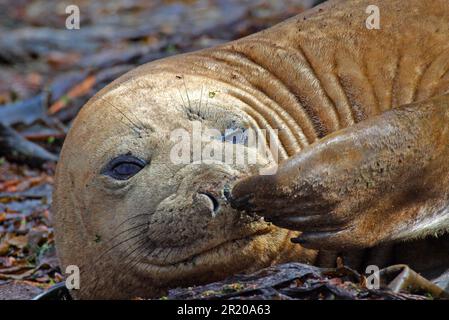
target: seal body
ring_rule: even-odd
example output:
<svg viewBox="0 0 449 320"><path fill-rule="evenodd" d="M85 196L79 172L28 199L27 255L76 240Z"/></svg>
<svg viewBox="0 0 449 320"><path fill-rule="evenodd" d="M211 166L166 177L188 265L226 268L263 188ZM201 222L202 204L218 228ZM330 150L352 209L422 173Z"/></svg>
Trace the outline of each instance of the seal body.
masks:
<svg viewBox="0 0 449 320"><path fill-rule="evenodd" d="M278 202L289 203L295 212L330 213L338 197L350 204L357 203L351 195L305 181L319 181L324 176L330 177L328 186L350 187L349 179L333 179L332 167L341 149L349 159L339 172L346 172L364 165L363 143L377 136L387 137L372 143L372 154L382 154L391 161L393 147L409 165L405 170L399 165L389 167L391 174L382 178L384 183L405 184L397 177L415 164L419 168L417 153L434 155L436 161L426 166L431 174L408 175L412 182L424 177L428 186L447 185L447 181L430 177L442 176L448 166L440 161L446 153L441 141L446 141L446 91L449 85L447 74L449 63L448 1L438 0L429 5L421 1L385 1L379 4L381 23L380 30L367 30L365 23L369 1L359 0L350 2L330 2L257 34L213 48L152 62L129 72L102 90L83 107L65 141L57 171L54 201L54 217L57 249L63 267L76 264L81 269L81 289L74 294L80 298L111 298L154 297L163 294L170 287L196 284L217 280L237 272L249 272L271 264L289 261L316 262L317 252L291 243L289 239L311 226L299 221L286 223L287 210ZM237 181L257 174L276 160L269 154L257 154L256 162L249 164L192 161L188 163L173 162L173 150L177 147L172 132L185 131L192 141L199 141L194 129L198 124L204 129L277 132L278 161L282 163L278 174L249 185L260 186L259 211L272 218L283 216L278 227L256 216L246 214L240 209L249 207L238 201L231 207L224 190ZM395 217L370 211L369 219L357 226L357 238L340 237L335 243L343 249L371 247L385 240L399 240L421 235L422 227L407 229L410 221L425 221L419 213L433 221L429 211L445 208L447 194L433 190L433 203L418 201ZM291 182L286 183L286 193L278 192L284 185L274 183L284 174L309 193L295 194ZM237 184L232 193L234 200L254 193L247 183ZM375 207L383 212L398 212L387 208L396 207L404 195L395 195L385 206ZM391 238L371 231L373 225L381 229L397 231ZM377 193L363 193L381 203L387 196L377 187ZM298 167L293 163L303 163L312 175L297 177ZM327 165L317 168L310 163L293 160L301 156ZM218 138L213 144L219 148L236 143ZM419 142L408 131L409 123L421 133ZM321 237L324 249L336 250L325 237ZM253 152L252 147L243 145L244 152ZM320 249L320 241L315 241L311 247ZM416 104L403 110L402 106L412 102ZM388 140L388 132L392 133L396 140ZM295 198L309 201L288 202ZM325 145L336 146L329 152ZM441 221L445 215L434 214ZM426 205L433 210L421 211ZM350 221L358 220L343 214ZM423 125L419 119L429 120Z"/></svg>

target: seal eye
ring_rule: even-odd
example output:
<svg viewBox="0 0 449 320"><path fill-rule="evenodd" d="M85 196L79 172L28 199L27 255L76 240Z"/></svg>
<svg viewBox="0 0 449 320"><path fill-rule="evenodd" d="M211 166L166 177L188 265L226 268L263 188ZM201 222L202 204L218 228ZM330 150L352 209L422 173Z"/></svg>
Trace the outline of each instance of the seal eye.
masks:
<svg viewBox="0 0 449 320"><path fill-rule="evenodd" d="M248 137L248 133L245 129L239 128L233 128L229 129L226 129L225 133L222 137L222 141L226 141L231 143L234 144L243 144L247 143Z"/></svg>
<svg viewBox="0 0 449 320"><path fill-rule="evenodd" d="M136 157L129 155L122 155L115 158L108 163L101 173L105 175L109 176L117 180L127 180L138 173L140 171L146 166L146 162Z"/></svg>

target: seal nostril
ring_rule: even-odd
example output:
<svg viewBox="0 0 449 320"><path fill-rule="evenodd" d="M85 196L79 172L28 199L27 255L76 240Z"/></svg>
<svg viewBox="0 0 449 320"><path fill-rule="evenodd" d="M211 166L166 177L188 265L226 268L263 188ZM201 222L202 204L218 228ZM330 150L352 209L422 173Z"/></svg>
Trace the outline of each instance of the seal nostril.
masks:
<svg viewBox="0 0 449 320"><path fill-rule="evenodd" d="M213 210L214 212L218 211L218 210L220 206L218 201L212 194L205 192L200 192L198 193L206 196L211 200L211 201L213 205Z"/></svg>
<svg viewBox="0 0 449 320"><path fill-rule="evenodd" d="M224 187L223 191L223 195L225 199L229 202L231 202L231 192L230 190L231 188L227 183Z"/></svg>

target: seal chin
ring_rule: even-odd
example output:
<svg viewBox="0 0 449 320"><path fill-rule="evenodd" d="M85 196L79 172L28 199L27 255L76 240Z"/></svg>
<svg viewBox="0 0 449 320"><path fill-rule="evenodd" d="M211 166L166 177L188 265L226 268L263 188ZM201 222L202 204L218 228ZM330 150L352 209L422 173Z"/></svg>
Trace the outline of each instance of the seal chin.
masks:
<svg viewBox="0 0 449 320"><path fill-rule="evenodd" d="M217 259L216 262L220 261L219 257L221 257L225 252L227 255L231 252L233 248L240 248L260 239L273 231L273 226L270 225L262 226L245 236L241 236L232 238L219 243L220 244L212 244L201 251L185 256L176 253L169 248L163 250L168 252L163 260L155 258L148 258L146 262L143 263L146 269L153 267L159 269L159 272L162 269L183 268L196 267L204 261L209 262L213 259ZM190 252L189 248L185 248L185 251ZM157 256L163 256L161 253Z"/></svg>

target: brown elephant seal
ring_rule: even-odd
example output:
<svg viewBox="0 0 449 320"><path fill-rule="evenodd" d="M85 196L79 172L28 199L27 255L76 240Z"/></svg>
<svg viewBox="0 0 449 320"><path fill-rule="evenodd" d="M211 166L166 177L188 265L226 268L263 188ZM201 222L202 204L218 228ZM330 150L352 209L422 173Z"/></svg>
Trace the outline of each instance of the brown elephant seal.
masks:
<svg viewBox="0 0 449 320"><path fill-rule="evenodd" d="M263 214L282 226L305 231L300 239L309 247L331 249L364 248L384 241L408 239L442 229L447 224L448 163L446 159L448 127L447 97L449 60L448 1L379 1L381 23L379 31L365 28L366 8L372 1L360 1L330 2L269 29L246 38L213 48L149 63L126 74L102 90L83 107L67 137L58 166L54 199L54 219L57 250L63 267L76 264L81 270L81 288L74 293L79 298L111 298L154 297L163 294L170 287L192 285L220 279L237 272L247 272L284 261L323 262L326 258L289 241L299 233L274 226L258 217ZM244 131L278 130L278 159L282 162L278 174L259 178L260 169L274 164L275 158L242 143L244 152L256 154L256 161L250 164L196 161L175 164L172 157L178 143L171 138L174 131L182 129L195 141L194 125L199 123L205 128ZM219 148L234 145L237 140L217 139L211 143ZM240 179L233 190L226 189ZM240 210L256 211L256 216ZM421 102L401 107L416 100Z"/></svg>

